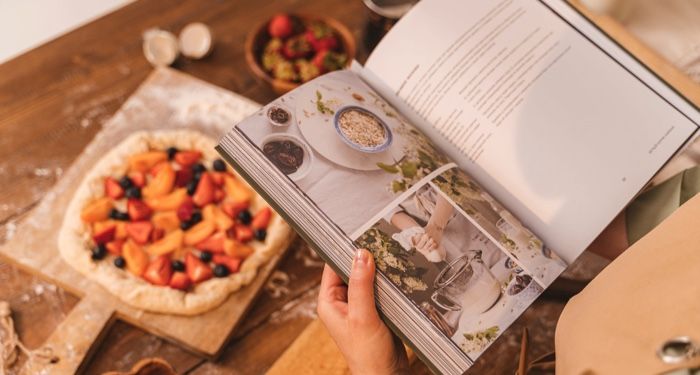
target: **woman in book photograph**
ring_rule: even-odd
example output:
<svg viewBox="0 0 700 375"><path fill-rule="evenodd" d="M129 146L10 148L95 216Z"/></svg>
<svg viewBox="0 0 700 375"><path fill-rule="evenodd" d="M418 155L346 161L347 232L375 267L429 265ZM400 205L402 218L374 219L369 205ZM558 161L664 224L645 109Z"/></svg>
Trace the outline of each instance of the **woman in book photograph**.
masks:
<svg viewBox="0 0 700 375"><path fill-rule="evenodd" d="M412 126L393 108L352 72L342 71L327 74L276 100L237 126L262 152L279 171L290 179L336 224L348 235L352 235L401 194L448 162L429 140Z"/></svg>
<svg viewBox="0 0 700 375"><path fill-rule="evenodd" d="M457 168L453 168L434 178L431 182L436 187L453 202L464 214L468 216L485 232L498 242L500 247L524 265L547 286L566 268L566 264L557 254L547 247L514 216L466 174Z"/></svg>
<svg viewBox="0 0 700 375"><path fill-rule="evenodd" d="M466 217L432 184L426 184L395 207L390 209L380 221L358 238L356 245L367 249L373 254L378 269L418 307L441 330L468 354L481 353L495 338L499 330L512 322L543 289L535 279Z"/></svg>

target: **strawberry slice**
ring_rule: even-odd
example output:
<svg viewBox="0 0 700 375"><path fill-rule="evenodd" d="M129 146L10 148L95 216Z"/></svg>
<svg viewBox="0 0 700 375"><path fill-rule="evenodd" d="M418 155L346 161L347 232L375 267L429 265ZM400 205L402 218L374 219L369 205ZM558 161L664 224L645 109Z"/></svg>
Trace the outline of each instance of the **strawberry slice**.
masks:
<svg viewBox="0 0 700 375"><path fill-rule="evenodd" d="M191 199L187 199L178 207L177 212L177 216L180 221L186 221L190 220L191 217L194 212L195 208L194 204Z"/></svg>
<svg viewBox="0 0 700 375"><path fill-rule="evenodd" d="M216 188L214 191L214 202L218 203L222 201L226 196L226 194L224 190L220 188Z"/></svg>
<svg viewBox="0 0 700 375"><path fill-rule="evenodd" d="M272 215L272 211L270 207L265 207L257 212L253 218L250 226L254 229L266 229L269 224Z"/></svg>
<svg viewBox="0 0 700 375"><path fill-rule="evenodd" d="M155 227L154 225L154 228L151 233L150 240L151 242L155 242L163 238L165 234L165 231L161 228Z"/></svg>
<svg viewBox="0 0 700 375"><path fill-rule="evenodd" d="M221 254L214 254L212 259L213 263L218 264L224 265L231 273L235 273L239 271L241 264L243 260L240 258L236 258Z"/></svg>
<svg viewBox="0 0 700 375"><path fill-rule="evenodd" d="M109 216L110 212L113 207L112 200L108 197L104 197L96 200L87 205L81 212L81 219L87 223L92 223L107 220Z"/></svg>
<svg viewBox="0 0 700 375"><path fill-rule="evenodd" d="M147 221L138 221L134 222L130 222L126 224L126 230L129 237L139 244L145 244L149 241L151 233L153 229L153 224Z"/></svg>
<svg viewBox="0 0 700 375"><path fill-rule="evenodd" d="M224 245L224 251L228 256L236 258L244 259L253 254L254 250L253 248L249 246L230 239L226 239Z"/></svg>
<svg viewBox="0 0 700 375"><path fill-rule="evenodd" d="M109 242L114 240L116 231L116 225L111 225L106 227L100 231L93 234L93 239L96 244L105 244Z"/></svg>
<svg viewBox="0 0 700 375"><path fill-rule="evenodd" d="M203 262L193 254L190 252L186 254L185 260L186 272L188 276L192 282L197 283L210 279L213 275L213 273L209 265L208 265Z"/></svg>
<svg viewBox="0 0 700 375"><path fill-rule="evenodd" d="M184 187L191 181L193 177L193 173L191 169L189 168L183 168L176 171L175 186L178 187Z"/></svg>
<svg viewBox="0 0 700 375"><path fill-rule="evenodd" d="M162 255L153 259L147 267L143 275L143 278L152 284L160 286L165 286L169 284L172 275L172 271L170 259L166 255Z"/></svg>
<svg viewBox="0 0 700 375"><path fill-rule="evenodd" d="M137 221L149 219L152 213L152 210L147 204L140 200L135 198L127 200L127 209L129 216L132 221Z"/></svg>
<svg viewBox="0 0 700 375"><path fill-rule="evenodd" d="M194 194L192 198L195 204L200 207L203 207L210 203L214 202L214 194L215 186L213 182L209 173L203 173L198 184Z"/></svg>
<svg viewBox="0 0 700 375"><path fill-rule="evenodd" d="M169 285L172 288L180 290L187 290L192 284L190 279L185 272L174 272L170 280Z"/></svg>
<svg viewBox="0 0 700 375"><path fill-rule="evenodd" d="M139 245L130 240L129 240L124 243L122 250L122 255L126 262L127 269L132 273L137 276L141 276L144 272L149 262L149 257L142 249Z"/></svg>
<svg viewBox="0 0 700 375"><path fill-rule="evenodd" d="M238 225L234 227L234 235L236 240L240 242L244 243L248 242L253 239L254 235L253 229L250 227L242 225Z"/></svg>
<svg viewBox="0 0 700 375"><path fill-rule="evenodd" d="M201 151L180 151L175 154L174 159L177 163L183 167L189 167L193 165L198 162L201 157Z"/></svg>
<svg viewBox="0 0 700 375"><path fill-rule="evenodd" d="M210 236L206 239L202 241L194 246L199 250L206 250L215 253L224 253L224 245L226 238L226 233L222 231L219 231Z"/></svg>
<svg viewBox="0 0 700 375"><path fill-rule="evenodd" d="M224 172L219 172L213 171L215 172L210 172L210 174L215 185L219 186L219 187L223 186L224 182L224 176L227 174Z"/></svg>
<svg viewBox="0 0 700 375"><path fill-rule="evenodd" d="M249 201L231 202L233 201L225 201L221 206L222 210L231 218L233 219L237 218L239 213L249 208Z"/></svg>
<svg viewBox="0 0 700 375"><path fill-rule="evenodd" d="M106 244L105 246L108 252L116 256L120 256L122 253L122 249L124 244L124 240L115 240Z"/></svg>
<svg viewBox="0 0 700 375"><path fill-rule="evenodd" d="M146 176L144 172L134 171L130 173L129 172L128 176L131 181L132 181L133 185L138 187L141 188L145 186L146 184Z"/></svg>
<svg viewBox="0 0 700 375"><path fill-rule="evenodd" d="M116 179L109 177L105 179L104 186L105 194L111 198L115 200L120 199L124 194L124 189L120 185Z"/></svg>

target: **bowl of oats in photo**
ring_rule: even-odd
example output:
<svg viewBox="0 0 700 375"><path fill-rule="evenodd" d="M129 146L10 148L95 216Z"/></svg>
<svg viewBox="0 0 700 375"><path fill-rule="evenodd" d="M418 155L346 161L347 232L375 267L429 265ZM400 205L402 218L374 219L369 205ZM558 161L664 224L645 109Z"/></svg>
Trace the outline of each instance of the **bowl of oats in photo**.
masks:
<svg viewBox="0 0 700 375"><path fill-rule="evenodd" d="M391 130L385 122L378 116L372 112L364 108L357 106L346 106L337 110L333 120L335 129L342 141L352 148L358 151L368 153L377 153L387 150L392 143L393 139Z"/></svg>

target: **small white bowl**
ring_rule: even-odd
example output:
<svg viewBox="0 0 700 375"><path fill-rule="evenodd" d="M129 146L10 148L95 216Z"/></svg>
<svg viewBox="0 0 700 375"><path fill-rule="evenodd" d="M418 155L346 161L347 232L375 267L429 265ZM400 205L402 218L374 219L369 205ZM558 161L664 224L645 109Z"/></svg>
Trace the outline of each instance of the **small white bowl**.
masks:
<svg viewBox="0 0 700 375"><path fill-rule="evenodd" d="M265 144L274 141L290 141L301 147L304 154L302 163L297 170L297 171L291 174L287 175L291 180L296 181L300 180L306 176L310 172L314 159L311 149L302 139L294 135L282 133L274 133L268 135L263 138L260 144L260 150L262 151Z"/></svg>
<svg viewBox="0 0 700 375"><path fill-rule="evenodd" d="M292 123L293 117L292 113L289 108L283 105L277 104L276 103L268 106L265 110L265 115L269 123L277 127L287 127ZM278 122L272 119L269 114L273 108L279 108L287 112L289 117L286 123L282 123Z"/></svg>

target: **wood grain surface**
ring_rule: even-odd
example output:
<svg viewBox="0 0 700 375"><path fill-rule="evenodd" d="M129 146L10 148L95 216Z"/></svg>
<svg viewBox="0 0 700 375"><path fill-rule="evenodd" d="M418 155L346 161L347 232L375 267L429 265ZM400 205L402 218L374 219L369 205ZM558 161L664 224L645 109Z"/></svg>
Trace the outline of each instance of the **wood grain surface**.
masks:
<svg viewBox="0 0 700 375"><path fill-rule="evenodd" d="M243 57L243 40L251 27L276 12L289 11L322 14L338 18L350 28L358 41L358 60L362 62L368 54L361 43L366 12L360 0L331 0L223 1L219 0L140 0L43 45L0 66L0 243L15 234L16 222L41 199L109 118L152 70L141 53L141 34L150 27L160 27L177 33L186 23L197 21L208 23L215 35L215 48L213 54L201 61L179 59L174 68L263 103L276 97L270 89L256 81L246 67ZM281 294L273 288L264 290L218 361L208 361L182 348L122 321L114 323L86 368L85 373L96 374L109 370L127 370L141 358L159 356L171 362L179 373L207 374L212 373L255 374L265 372L314 318L314 295L321 269L318 265L305 267L312 258L306 244L296 243L276 271L289 277L288 290ZM80 299L58 287L9 265L0 263L0 298L11 303L20 336L30 347L36 347L47 339ZM562 301L541 299L525 312L479 360L469 373L513 373L517 365L518 344L522 327L528 327L531 334L531 358L553 349L554 326L563 306ZM624 46L640 44L610 19L606 28ZM681 74L664 75L694 98L699 89ZM641 56L656 71L675 70L662 59ZM582 265L580 275L591 276L589 267ZM415 373L428 373L419 363L413 369Z"/></svg>

